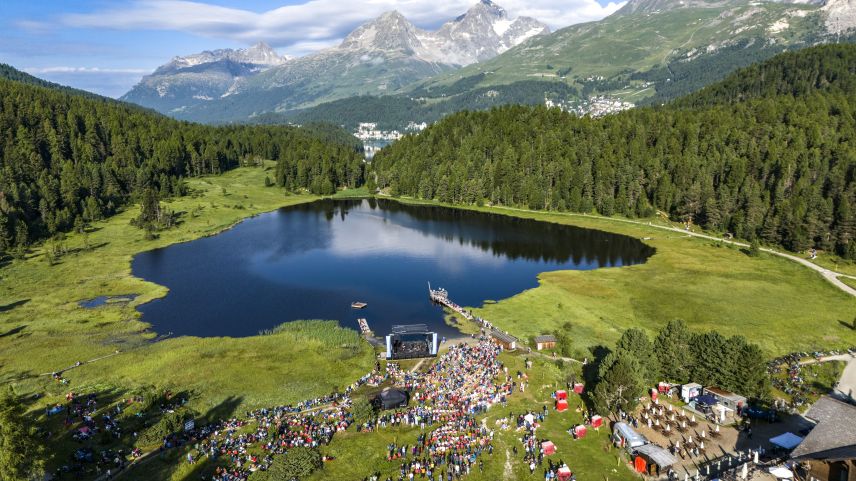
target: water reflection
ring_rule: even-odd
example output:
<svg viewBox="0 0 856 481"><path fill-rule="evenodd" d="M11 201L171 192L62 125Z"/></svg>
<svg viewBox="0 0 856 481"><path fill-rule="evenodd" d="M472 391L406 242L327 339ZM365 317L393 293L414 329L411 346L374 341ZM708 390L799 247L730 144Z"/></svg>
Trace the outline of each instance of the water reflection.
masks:
<svg viewBox="0 0 856 481"><path fill-rule="evenodd" d="M375 331L382 332L394 324L424 322L449 335L454 332L442 323L442 313L426 300L426 281L447 287L456 301L469 305L479 305L483 300L504 298L536 285L539 272L561 269L585 269L641 263L654 252L636 239L596 231L504 216L430 206L407 206L390 200L321 201L292 207L250 219L224 234L141 254L133 260L134 274L171 288L168 297L142 306L144 317L160 332L205 336L225 335L236 336L250 335L285 321L312 318L336 319L355 328L357 317L366 317ZM354 299L370 303L365 311L352 311L349 306Z"/></svg>

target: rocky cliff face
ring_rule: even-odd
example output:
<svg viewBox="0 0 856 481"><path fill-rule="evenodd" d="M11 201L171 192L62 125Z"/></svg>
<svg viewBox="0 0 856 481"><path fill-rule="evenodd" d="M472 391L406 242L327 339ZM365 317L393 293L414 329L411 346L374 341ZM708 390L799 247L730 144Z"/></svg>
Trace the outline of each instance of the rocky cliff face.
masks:
<svg viewBox="0 0 856 481"><path fill-rule="evenodd" d="M856 0L828 0L823 9L826 14L826 24L827 30L831 33L842 33L852 29L856 28Z"/></svg>

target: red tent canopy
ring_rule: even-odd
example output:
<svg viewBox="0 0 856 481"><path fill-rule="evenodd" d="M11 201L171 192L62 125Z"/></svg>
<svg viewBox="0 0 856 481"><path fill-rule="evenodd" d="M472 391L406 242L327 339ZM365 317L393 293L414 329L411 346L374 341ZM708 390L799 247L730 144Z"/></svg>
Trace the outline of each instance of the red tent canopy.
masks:
<svg viewBox="0 0 856 481"><path fill-rule="evenodd" d="M581 383L578 383L574 384L574 392L577 394L582 394L584 389L584 385Z"/></svg>
<svg viewBox="0 0 856 481"><path fill-rule="evenodd" d="M572 477L572 473L570 469L566 466L563 466L558 469L558 480L561 481L569 481Z"/></svg>
<svg viewBox="0 0 856 481"><path fill-rule="evenodd" d="M560 412L562 412L568 409L568 404L567 400L558 400L556 403L556 410Z"/></svg>
<svg viewBox="0 0 856 481"><path fill-rule="evenodd" d="M591 424L593 428L598 428L602 427L603 423L603 418L599 415L593 415L591 419Z"/></svg>
<svg viewBox="0 0 856 481"><path fill-rule="evenodd" d="M585 436L587 432L587 428L583 425L576 425L574 429L574 434L577 439L585 437Z"/></svg>
<svg viewBox="0 0 856 481"><path fill-rule="evenodd" d="M541 445L545 455L551 455L555 453L556 452L556 448L554 444L550 441L544 441Z"/></svg>
<svg viewBox="0 0 856 481"><path fill-rule="evenodd" d="M568 396L566 391L562 390L558 390L557 392L556 390L556 399L559 400L563 400L567 399Z"/></svg>

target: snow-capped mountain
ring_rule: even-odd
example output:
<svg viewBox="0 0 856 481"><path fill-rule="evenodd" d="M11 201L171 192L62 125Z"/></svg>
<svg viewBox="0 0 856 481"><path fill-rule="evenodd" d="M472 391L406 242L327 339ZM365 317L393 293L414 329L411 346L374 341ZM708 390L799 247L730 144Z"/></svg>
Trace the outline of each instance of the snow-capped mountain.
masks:
<svg viewBox="0 0 856 481"><path fill-rule="evenodd" d="M280 65L290 58L280 56L269 46L262 41L252 47L245 49L220 49L212 51L204 51L200 53L182 57L175 57L167 64L159 68L155 73L175 72L190 67L224 61L229 61L238 64L245 64L252 65L262 68Z"/></svg>
<svg viewBox="0 0 856 481"><path fill-rule="evenodd" d="M176 58L146 78L123 98L183 118L203 121L225 119L212 117L212 112L226 112L244 117L268 111L289 110L340 98L363 94L382 95L437 74L492 58L535 36L549 34L549 27L529 17L511 18L505 10L490 0L480 0L464 14L444 24L436 31L427 31L416 27L397 11L389 12L358 27L337 46L304 57L286 60L264 45L237 51L223 50Z"/></svg>
<svg viewBox="0 0 856 481"><path fill-rule="evenodd" d="M352 50L373 51L398 51L424 61L449 65L463 66L492 58L534 36L551 33L546 25L530 17L511 19L503 8L488 0L481 0L464 14L446 23L436 33L418 29L397 11L389 12L370 22L363 25L350 34L339 47L328 50L326 54Z"/></svg>
<svg viewBox="0 0 856 481"><path fill-rule="evenodd" d="M145 77L131 91L124 95L122 99L165 112L218 98L235 88L236 83L247 77L256 75L270 68L286 63L291 58L279 55L267 44L261 42L247 49L222 49L185 56L174 57L170 62L158 68L152 74Z"/></svg>

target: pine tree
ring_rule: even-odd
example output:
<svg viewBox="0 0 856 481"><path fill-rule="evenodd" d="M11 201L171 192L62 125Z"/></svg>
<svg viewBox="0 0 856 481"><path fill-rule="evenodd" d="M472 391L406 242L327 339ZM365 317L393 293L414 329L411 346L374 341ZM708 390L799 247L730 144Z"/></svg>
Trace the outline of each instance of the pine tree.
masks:
<svg viewBox="0 0 856 481"><path fill-rule="evenodd" d="M593 398L599 411L605 413L618 413L619 411L630 412L636 407L639 397L643 395L645 382L640 375L641 366L633 356L626 353L611 354L602 362L598 379L593 392Z"/></svg>
<svg viewBox="0 0 856 481"><path fill-rule="evenodd" d="M693 353L691 349L692 334L683 320L673 320L663 327L656 339L654 349L660 364L663 378L671 382L684 383L689 380L692 367Z"/></svg>
<svg viewBox="0 0 856 481"><path fill-rule="evenodd" d="M33 429L24 422L24 409L14 396L11 390L7 390L0 399L0 481L14 481L39 480L44 477L45 461L44 457L45 451Z"/></svg>

